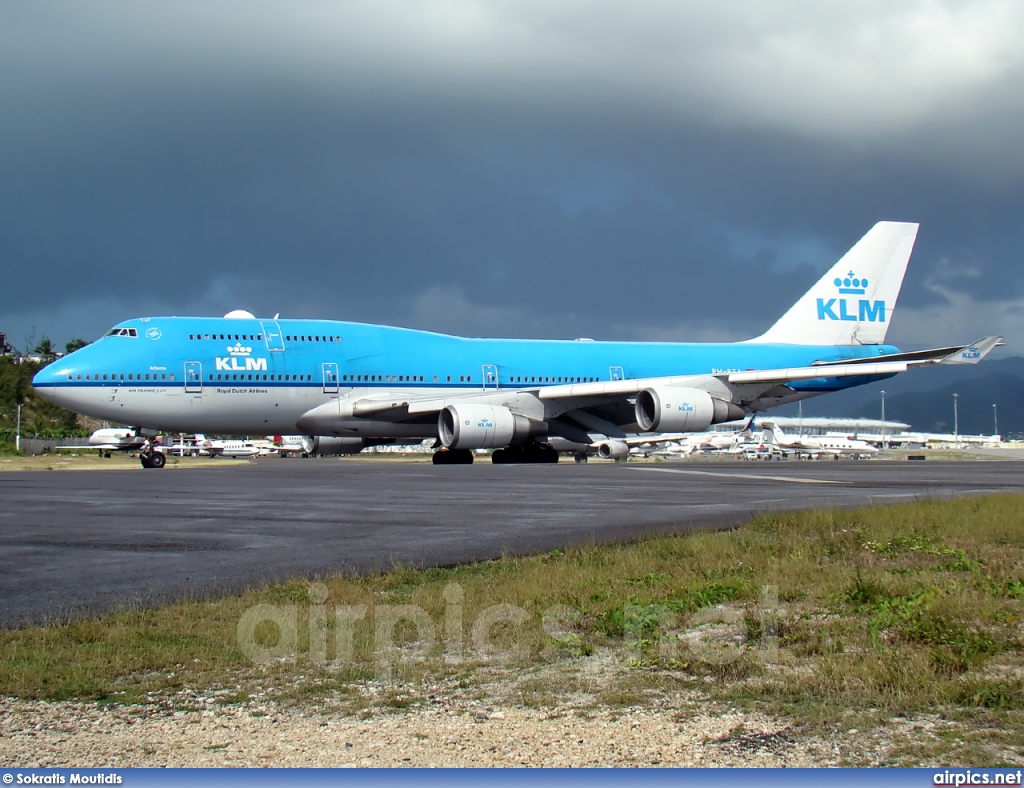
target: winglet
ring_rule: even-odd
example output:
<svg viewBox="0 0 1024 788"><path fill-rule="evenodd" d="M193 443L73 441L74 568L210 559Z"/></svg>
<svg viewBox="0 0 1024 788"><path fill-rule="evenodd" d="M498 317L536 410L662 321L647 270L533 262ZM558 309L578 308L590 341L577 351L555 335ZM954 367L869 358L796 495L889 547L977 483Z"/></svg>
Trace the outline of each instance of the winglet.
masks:
<svg viewBox="0 0 1024 788"><path fill-rule="evenodd" d="M976 364L996 347L1002 344L1002 338L997 336L988 336L968 346L959 349L937 362L944 365Z"/></svg>

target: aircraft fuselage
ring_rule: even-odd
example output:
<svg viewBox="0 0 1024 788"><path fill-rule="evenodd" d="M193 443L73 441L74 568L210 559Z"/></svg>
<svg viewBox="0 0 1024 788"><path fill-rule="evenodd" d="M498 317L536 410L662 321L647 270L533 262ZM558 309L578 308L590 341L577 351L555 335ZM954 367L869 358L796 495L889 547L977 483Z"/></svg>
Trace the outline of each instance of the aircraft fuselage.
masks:
<svg viewBox="0 0 1024 788"><path fill-rule="evenodd" d="M76 411L101 419L164 430L224 434L298 433L303 414L335 400L365 397L464 396L471 393L509 392L555 385L679 375L713 375L733 371L807 366L814 362L858 358L897 352L891 345L825 346L733 343L707 344L465 338L408 329L328 320L264 320L241 318L162 317L127 320L96 342L54 362L39 373L34 384L45 397ZM431 437L437 433L436 417L397 421L353 418L339 421L335 434L387 437ZM880 375L793 381L776 404L876 380Z"/></svg>

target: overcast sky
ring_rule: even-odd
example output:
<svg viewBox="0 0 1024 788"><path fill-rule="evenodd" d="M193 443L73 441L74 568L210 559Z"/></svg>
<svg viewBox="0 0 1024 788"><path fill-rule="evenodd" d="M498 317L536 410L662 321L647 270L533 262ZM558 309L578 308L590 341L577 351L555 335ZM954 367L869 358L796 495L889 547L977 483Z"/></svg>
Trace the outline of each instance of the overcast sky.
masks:
<svg viewBox="0 0 1024 788"><path fill-rule="evenodd" d="M221 314L240 307L262 316L317 317L378 322L475 335L736 341L762 332L878 219L919 221L922 228L888 339L909 349L1003 334L1013 355L1024 350L1024 46L1024 2L891 0L742 2L518 0L128 2L5 1L0 6L0 327L19 348L33 331L60 344L77 335L90 340L121 319L158 314Z"/></svg>

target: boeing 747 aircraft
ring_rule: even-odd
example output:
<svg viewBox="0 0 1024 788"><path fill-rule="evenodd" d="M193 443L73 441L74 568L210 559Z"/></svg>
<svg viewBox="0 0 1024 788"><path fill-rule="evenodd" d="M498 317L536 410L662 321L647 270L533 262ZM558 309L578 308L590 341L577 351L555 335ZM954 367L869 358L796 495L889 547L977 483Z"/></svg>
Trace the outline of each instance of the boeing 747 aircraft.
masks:
<svg viewBox="0 0 1024 788"><path fill-rule="evenodd" d="M472 463L475 449L495 449L493 463L557 462L557 449L614 457L628 454L628 439L639 433L692 432L797 400L886 378L919 365L976 363L1000 343L996 336L972 344L903 353L884 342L919 225L880 221L765 333L745 342L716 344L466 338L387 326L323 320L258 319L242 310L220 317L145 317L121 322L99 340L52 363L37 374L33 384L43 397L78 412L132 426L143 436L162 431L231 434L301 434L379 442L384 439L437 439L436 465Z"/></svg>

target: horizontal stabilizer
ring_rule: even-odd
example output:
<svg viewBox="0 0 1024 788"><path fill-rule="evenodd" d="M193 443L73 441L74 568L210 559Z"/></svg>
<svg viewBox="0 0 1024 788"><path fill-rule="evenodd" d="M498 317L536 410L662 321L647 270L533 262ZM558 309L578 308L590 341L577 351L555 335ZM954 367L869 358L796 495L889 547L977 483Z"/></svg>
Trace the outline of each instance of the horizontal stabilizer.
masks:
<svg viewBox="0 0 1024 788"><path fill-rule="evenodd" d="M1003 344L1000 337L990 336L982 339L972 345L955 349L947 356L941 360L941 364L976 364L994 349Z"/></svg>

